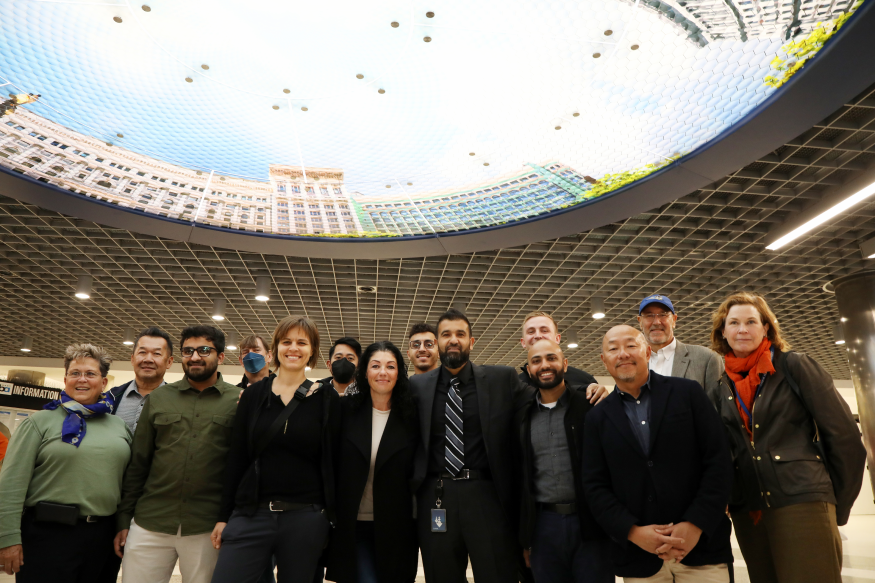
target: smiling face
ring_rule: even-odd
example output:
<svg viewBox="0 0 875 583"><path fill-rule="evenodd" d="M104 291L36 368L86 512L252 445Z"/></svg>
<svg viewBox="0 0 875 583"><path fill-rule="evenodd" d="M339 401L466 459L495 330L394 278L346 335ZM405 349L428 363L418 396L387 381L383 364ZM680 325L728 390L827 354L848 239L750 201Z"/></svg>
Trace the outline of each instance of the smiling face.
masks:
<svg viewBox="0 0 875 583"><path fill-rule="evenodd" d="M759 347L769 330L769 325L762 322L763 317L754 305L747 304L733 305L728 311L725 321L723 333L726 340L736 357L743 358L747 357Z"/></svg>
<svg viewBox="0 0 875 583"><path fill-rule="evenodd" d="M182 347L182 367L185 374L188 379L197 383L206 381L212 377L216 372L218 367L224 360L224 353L219 354L215 348L213 341L203 337L193 337L185 340ZM212 348L207 355L201 355L197 349L204 346ZM189 349L193 349L192 354L187 356L185 353Z"/></svg>
<svg viewBox="0 0 875 583"><path fill-rule="evenodd" d="M312 356L313 347L307 334L299 327L293 327L279 340L277 348L277 358L281 368L289 372L293 372L297 373L305 369Z"/></svg>
<svg viewBox="0 0 875 583"><path fill-rule="evenodd" d="M163 337L142 336L136 343L130 359L139 385L150 384L156 382L160 383L169 367L172 365L173 361L167 341Z"/></svg>
<svg viewBox="0 0 875 583"><path fill-rule="evenodd" d="M371 391L372 397L378 395L383 397L390 396L397 382L398 376L398 364L394 355L388 351L378 351L371 356L367 366L367 378Z"/></svg>
<svg viewBox="0 0 875 583"><path fill-rule="evenodd" d="M673 331L677 321L677 315L663 305L658 303L651 303L644 308L638 318L639 325L648 343L655 349L659 349L671 343L674 338Z"/></svg>
<svg viewBox="0 0 875 583"><path fill-rule="evenodd" d="M606 334L603 340L601 359L615 381L627 383L638 382L643 385L649 373L649 360L651 353L651 348L644 338L642 333L631 326L622 325L611 328Z"/></svg>
<svg viewBox="0 0 875 583"><path fill-rule="evenodd" d="M65 388L65 393L80 404L89 405L97 403L109 380L101 375L99 360L91 358L82 358L70 362L64 376Z"/></svg>
<svg viewBox="0 0 875 583"><path fill-rule="evenodd" d="M433 369L437 365L439 356L437 341L434 335L430 332L423 332L412 335L409 340L408 349L408 357L418 373L426 372Z"/></svg>
<svg viewBox="0 0 875 583"><path fill-rule="evenodd" d="M536 341L544 339L549 339L556 343L560 343L560 338L554 322L551 318L544 316L537 316L527 319L523 326L523 335L521 339L522 348L528 350Z"/></svg>
<svg viewBox="0 0 875 583"><path fill-rule="evenodd" d="M552 389L563 383L568 364L559 344L550 339L543 339L535 342L529 349L528 356L528 369L530 378L535 385L542 389Z"/></svg>

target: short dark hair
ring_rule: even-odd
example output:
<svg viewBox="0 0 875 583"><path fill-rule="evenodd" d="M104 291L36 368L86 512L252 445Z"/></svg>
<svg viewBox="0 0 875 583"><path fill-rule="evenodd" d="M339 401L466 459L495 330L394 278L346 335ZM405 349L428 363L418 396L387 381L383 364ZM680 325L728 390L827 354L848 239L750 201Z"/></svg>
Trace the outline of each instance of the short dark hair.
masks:
<svg viewBox="0 0 875 583"><path fill-rule="evenodd" d="M343 337L334 341L329 351L328 358L329 362L332 359L335 349L339 345L346 345L352 348L355 353L357 358L360 359L362 354L362 348L359 342L355 338L349 337Z"/></svg>
<svg viewBox="0 0 875 583"><path fill-rule="evenodd" d="M435 328L439 329L441 322L446 321L452 321L461 320L467 323L469 335L473 335L472 328L469 320L464 313L454 308L451 308L442 315L440 317Z"/></svg>
<svg viewBox="0 0 875 583"><path fill-rule="evenodd" d="M432 333L437 339L437 331L435 327L427 323L415 323L411 328L408 335L408 341L414 335L422 333Z"/></svg>
<svg viewBox="0 0 875 583"><path fill-rule="evenodd" d="M181 350L185 341L191 338L203 337L211 341L219 354L224 353L226 340L223 332L214 326L206 325L195 325L184 328L181 334L180 345Z"/></svg>
<svg viewBox="0 0 875 583"><path fill-rule="evenodd" d="M166 341L170 355L171 357L173 354L172 340L169 334L158 327L153 326L144 329L139 333L134 342L133 349L135 350L140 339L144 337L149 337L162 338Z"/></svg>

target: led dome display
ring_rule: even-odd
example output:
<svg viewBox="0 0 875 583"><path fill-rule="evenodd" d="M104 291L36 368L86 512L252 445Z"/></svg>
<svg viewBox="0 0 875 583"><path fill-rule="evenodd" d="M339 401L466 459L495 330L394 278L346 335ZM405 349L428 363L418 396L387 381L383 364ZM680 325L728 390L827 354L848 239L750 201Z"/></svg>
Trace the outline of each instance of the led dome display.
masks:
<svg viewBox="0 0 875 583"><path fill-rule="evenodd" d="M8 0L0 26L0 165L75 193L149 215L221 228L289 236L353 238L423 236L508 225L586 204L645 177L722 135L803 68L861 5L861 0L723 0L436 1L432 2L321 0L317 2L259 2L140 0L147 2Z"/></svg>

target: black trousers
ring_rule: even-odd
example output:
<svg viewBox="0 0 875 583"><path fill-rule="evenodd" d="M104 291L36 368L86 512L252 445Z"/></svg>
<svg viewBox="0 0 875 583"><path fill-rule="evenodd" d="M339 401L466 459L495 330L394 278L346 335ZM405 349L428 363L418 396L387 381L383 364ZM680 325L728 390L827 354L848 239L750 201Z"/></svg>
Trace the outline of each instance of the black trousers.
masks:
<svg viewBox="0 0 875 583"><path fill-rule="evenodd" d="M79 522L75 525L35 522L32 511L26 511L22 518L21 530L24 564L16 577L16 583L93 583L99 579L108 555L107 548L111 548L115 534L115 521L111 516L93 523Z"/></svg>
<svg viewBox="0 0 875 583"><path fill-rule="evenodd" d="M222 545L211 583L255 583L259 581L272 555L276 557L278 583L313 583L318 561L327 541L330 526L325 512L315 508L281 512L258 510L251 518L234 511L222 535Z"/></svg>
<svg viewBox="0 0 875 583"><path fill-rule="evenodd" d="M426 583L465 583L469 556L476 583L518 583L522 555L492 482L485 480L443 480L442 509L446 510L446 532L437 533L431 532L431 511L435 506L435 491L436 479L429 478L424 481L418 497L417 522Z"/></svg>

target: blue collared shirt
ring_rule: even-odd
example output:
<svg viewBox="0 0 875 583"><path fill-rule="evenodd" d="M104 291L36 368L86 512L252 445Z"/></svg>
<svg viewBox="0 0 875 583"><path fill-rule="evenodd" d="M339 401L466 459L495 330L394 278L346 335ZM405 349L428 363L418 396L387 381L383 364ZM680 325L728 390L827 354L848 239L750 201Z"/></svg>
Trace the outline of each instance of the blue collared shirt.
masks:
<svg viewBox="0 0 875 583"><path fill-rule="evenodd" d="M637 399L630 394L623 392L615 385L615 390L621 398L626 415L630 423L633 433L638 440L644 454L649 456L650 444L650 426L651 392L649 386L650 376L649 373L646 383L641 387L639 395Z"/></svg>

